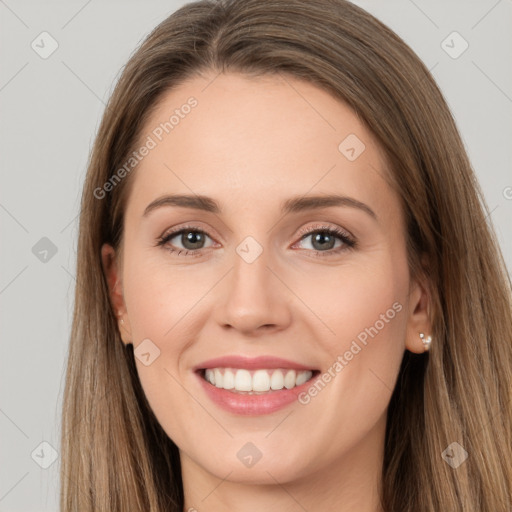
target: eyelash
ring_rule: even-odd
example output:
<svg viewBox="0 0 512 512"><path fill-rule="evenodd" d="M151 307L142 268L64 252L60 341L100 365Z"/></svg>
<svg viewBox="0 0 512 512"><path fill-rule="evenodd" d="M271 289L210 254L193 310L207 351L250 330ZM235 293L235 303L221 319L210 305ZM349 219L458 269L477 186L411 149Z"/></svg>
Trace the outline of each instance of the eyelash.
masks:
<svg viewBox="0 0 512 512"><path fill-rule="evenodd" d="M342 246L335 249L330 249L326 251L311 250L315 257L327 257L339 254L339 253L353 249L357 246L356 240L347 233L338 228L334 228L326 226L316 226L313 228L302 230L299 234L301 241L311 235L321 233L335 236L343 242ZM157 246L164 246L172 239L185 232L193 232L203 234L211 238L206 232L196 226L184 226L178 230L165 234L158 238ZM178 256L183 253L186 256L196 257L201 255L201 249L192 250L182 249L175 249L171 247L164 247L171 253L178 252Z"/></svg>

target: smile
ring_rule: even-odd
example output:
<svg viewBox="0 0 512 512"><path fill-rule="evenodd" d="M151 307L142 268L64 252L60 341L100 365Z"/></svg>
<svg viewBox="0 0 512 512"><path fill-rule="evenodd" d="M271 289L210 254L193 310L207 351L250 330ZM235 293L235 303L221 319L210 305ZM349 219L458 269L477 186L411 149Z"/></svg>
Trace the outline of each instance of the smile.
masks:
<svg viewBox="0 0 512 512"><path fill-rule="evenodd" d="M218 358L201 363L193 369L206 396L214 404L224 410L237 415L250 415L254 416L273 413L298 401L298 395L308 387L320 375L320 371L302 364L284 359L271 356L262 356L254 358L233 355Z"/></svg>
<svg viewBox="0 0 512 512"><path fill-rule="evenodd" d="M282 390L284 388L289 390L302 385L312 378L313 374L313 370L275 369L260 369L254 370L227 368L210 368L204 370L203 378L216 387L236 393L245 393L250 394L263 393Z"/></svg>

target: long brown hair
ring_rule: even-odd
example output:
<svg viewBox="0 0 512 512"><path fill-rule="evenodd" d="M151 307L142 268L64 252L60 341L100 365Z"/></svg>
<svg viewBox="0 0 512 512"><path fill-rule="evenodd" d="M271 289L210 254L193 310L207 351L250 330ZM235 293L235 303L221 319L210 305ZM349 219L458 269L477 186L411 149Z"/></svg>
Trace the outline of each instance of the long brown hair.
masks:
<svg viewBox="0 0 512 512"><path fill-rule="evenodd" d="M63 408L61 494L61 511L183 511L184 502L178 449L157 422L145 398L135 367L132 346L121 342L101 263L100 248L106 241L117 248L122 237L124 205L134 171L100 199L96 191L111 179L134 149L146 119L165 92L199 73L231 71L253 76L278 73L309 81L350 105L379 142L389 162L393 184L400 194L406 219L409 260L412 275L428 275L432 295L433 343L430 353L415 355L406 351L388 411L384 464L382 505L385 511L440 511L493 512L509 510L512 500L512 423L511 400L512 363L512 308L510 281L491 227L487 224L488 212L454 121L440 91L428 70L411 49L391 30L362 9L344 0L206 0L187 4L157 26L127 63L107 106L91 155L81 205L75 304ZM442 452L455 441L468 452L468 459L455 470L443 460Z"/></svg>

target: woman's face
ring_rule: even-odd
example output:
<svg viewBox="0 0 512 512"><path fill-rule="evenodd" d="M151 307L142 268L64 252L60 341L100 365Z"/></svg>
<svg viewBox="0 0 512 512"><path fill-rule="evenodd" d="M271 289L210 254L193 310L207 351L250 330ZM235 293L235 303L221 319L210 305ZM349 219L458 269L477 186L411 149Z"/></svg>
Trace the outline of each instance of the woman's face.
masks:
<svg viewBox="0 0 512 512"><path fill-rule="evenodd" d="M102 252L114 304L122 315L122 341L134 344L137 368L145 394L161 426L180 449L184 466L238 482L285 483L346 464L373 464L382 454L386 412L405 349L422 352L419 332L426 330L425 292L409 275L403 214L397 193L387 184L384 157L373 137L350 108L314 86L289 77L248 78L234 73L194 78L166 94L147 122L139 140L141 148L125 213L121 255L106 245Z"/></svg>

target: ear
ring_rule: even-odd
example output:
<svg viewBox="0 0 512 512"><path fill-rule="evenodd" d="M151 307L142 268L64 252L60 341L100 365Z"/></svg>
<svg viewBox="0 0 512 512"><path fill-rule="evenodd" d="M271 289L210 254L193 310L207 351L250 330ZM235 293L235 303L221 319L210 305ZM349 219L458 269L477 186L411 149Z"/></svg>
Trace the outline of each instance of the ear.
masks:
<svg viewBox="0 0 512 512"><path fill-rule="evenodd" d="M104 244L101 249L101 256L103 269L108 285L110 301L116 317L119 330L123 343L127 344L132 342L131 329L124 298L122 282L122 275L119 255L117 255L113 247L108 244Z"/></svg>
<svg viewBox="0 0 512 512"><path fill-rule="evenodd" d="M431 335L432 327L430 315L430 309L431 297L429 284L426 278L412 281L410 290L408 309L409 313L409 317L407 321L406 338L406 349L414 353L423 353L425 349L420 333L426 337Z"/></svg>

